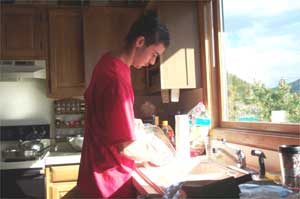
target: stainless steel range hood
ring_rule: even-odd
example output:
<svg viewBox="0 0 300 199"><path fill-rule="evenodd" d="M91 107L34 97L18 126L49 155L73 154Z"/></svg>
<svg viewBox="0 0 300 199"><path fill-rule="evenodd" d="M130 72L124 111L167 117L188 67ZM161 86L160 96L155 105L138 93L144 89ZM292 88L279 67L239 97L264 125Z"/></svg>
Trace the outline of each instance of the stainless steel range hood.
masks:
<svg viewBox="0 0 300 199"><path fill-rule="evenodd" d="M44 60L0 60L0 81L17 81L25 79L34 78L45 79L46 77L46 61Z"/></svg>

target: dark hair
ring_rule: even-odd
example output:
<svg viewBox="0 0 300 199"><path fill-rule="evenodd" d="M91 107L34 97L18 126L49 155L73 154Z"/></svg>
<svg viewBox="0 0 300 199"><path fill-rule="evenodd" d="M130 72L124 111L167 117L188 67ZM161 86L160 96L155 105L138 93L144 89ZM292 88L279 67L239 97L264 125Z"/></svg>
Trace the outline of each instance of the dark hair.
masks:
<svg viewBox="0 0 300 199"><path fill-rule="evenodd" d="M126 37L126 40L127 44L132 44L135 40L136 38L140 36L144 36L145 38L145 42L146 46L153 45L151 44L163 43L165 47L168 47L170 42L169 33L169 32L166 26L160 22L156 12L152 10L148 10L138 19L134 22L129 31Z"/></svg>

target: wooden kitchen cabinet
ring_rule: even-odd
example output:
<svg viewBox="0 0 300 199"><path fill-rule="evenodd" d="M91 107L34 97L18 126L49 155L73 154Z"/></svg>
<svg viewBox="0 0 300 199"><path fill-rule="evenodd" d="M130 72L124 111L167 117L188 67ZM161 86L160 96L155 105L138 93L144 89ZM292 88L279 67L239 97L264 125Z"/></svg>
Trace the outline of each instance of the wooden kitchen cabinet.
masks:
<svg viewBox="0 0 300 199"><path fill-rule="evenodd" d="M85 8L84 13L84 45L85 53L84 51L85 63L85 76L86 84L87 86L91 78L92 72L95 65L103 53L104 53L110 50L118 48L124 44L124 40L129 29L131 25L138 17L141 14L142 10L141 8L115 7L109 7L100 6L96 7L91 7ZM132 72L136 75L140 75L145 76L139 72L136 73ZM139 82L140 78L136 78ZM139 85L134 83L133 85Z"/></svg>
<svg viewBox="0 0 300 199"><path fill-rule="evenodd" d="M47 29L46 20L47 14L45 8L35 7L2 6L1 9L1 59L45 59L47 55Z"/></svg>
<svg viewBox="0 0 300 199"><path fill-rule="evenodd" d="M46 173L45 171L46 177L46 198L49 199L58 199L62 198L71 190L76 186L77 182L79 167L78 163L75 165L70 165L50 166L46 167Z"/></svg>
<svg viewBox="0 0 300 199"><path fill-rule="evenodd" d="M49 56L48 79L50 87L49 90L49 97L64 98L76 96L82 96L85 88L84 75L84 52L83 48L82 13L81 9L77 8L57 8L53 9L49 9Z"/></svg>
<svg viewBox="0 0 300 199"><path fill-rule="evenodd" d="M135 95L152 95L161 91L160 82L160 62L158 57L155 64L141 69L136 69L133 67L131 67L131 77Z"/></svg>
<svg viewBox="0 0 300 199"><path fill-rule="evenodd" d="M161 91L160 73L160 57L158 57L155 64L146 68L145 70L146 74L146 90L148 94L152 94L157 93Z"/></svg>
<svg viewBox="0 0 300 199"><path fill-rule="evenodd" d="M165 2L161 2L156 6L162 23L166 24L169 30L170 36L170 45L161 57L160 73L161 89L186 88L197 88L200 75L200 62L199 39L199 30L197 8L197 2L190 2L192 1L185 2L179 1L170 3Z"/></svg>

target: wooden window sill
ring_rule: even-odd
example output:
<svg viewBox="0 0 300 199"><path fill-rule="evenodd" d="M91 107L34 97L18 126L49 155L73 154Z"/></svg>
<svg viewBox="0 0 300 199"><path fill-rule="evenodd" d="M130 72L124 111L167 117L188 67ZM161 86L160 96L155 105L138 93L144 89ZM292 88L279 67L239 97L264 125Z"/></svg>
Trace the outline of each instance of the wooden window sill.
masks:
<svg viewBox="0 0 300 199"><path fill-rule="evenodd" d="M215 139L220 139L224 138L227 141L231 143L249 146L264 149L275 151L278 151L279 145L287 144L288 145L299 145L300 143L300 135L298 134L291 134L275 132L262 131L250 130L246 130L227 128L215 128L210 131L210 136Z"/></svg>

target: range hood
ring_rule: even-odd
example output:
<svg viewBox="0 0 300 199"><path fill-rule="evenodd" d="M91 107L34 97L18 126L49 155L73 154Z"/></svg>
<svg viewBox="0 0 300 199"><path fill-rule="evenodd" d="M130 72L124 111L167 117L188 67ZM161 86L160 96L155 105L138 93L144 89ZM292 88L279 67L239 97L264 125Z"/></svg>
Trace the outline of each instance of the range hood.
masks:
<svg viewBox="0 0 300 199"><path fill-rule="evenodd" d="M44 79L46 78L46 61L44 60L0 60L0 81L17 81L25 79L35 78Z"/></svg>

